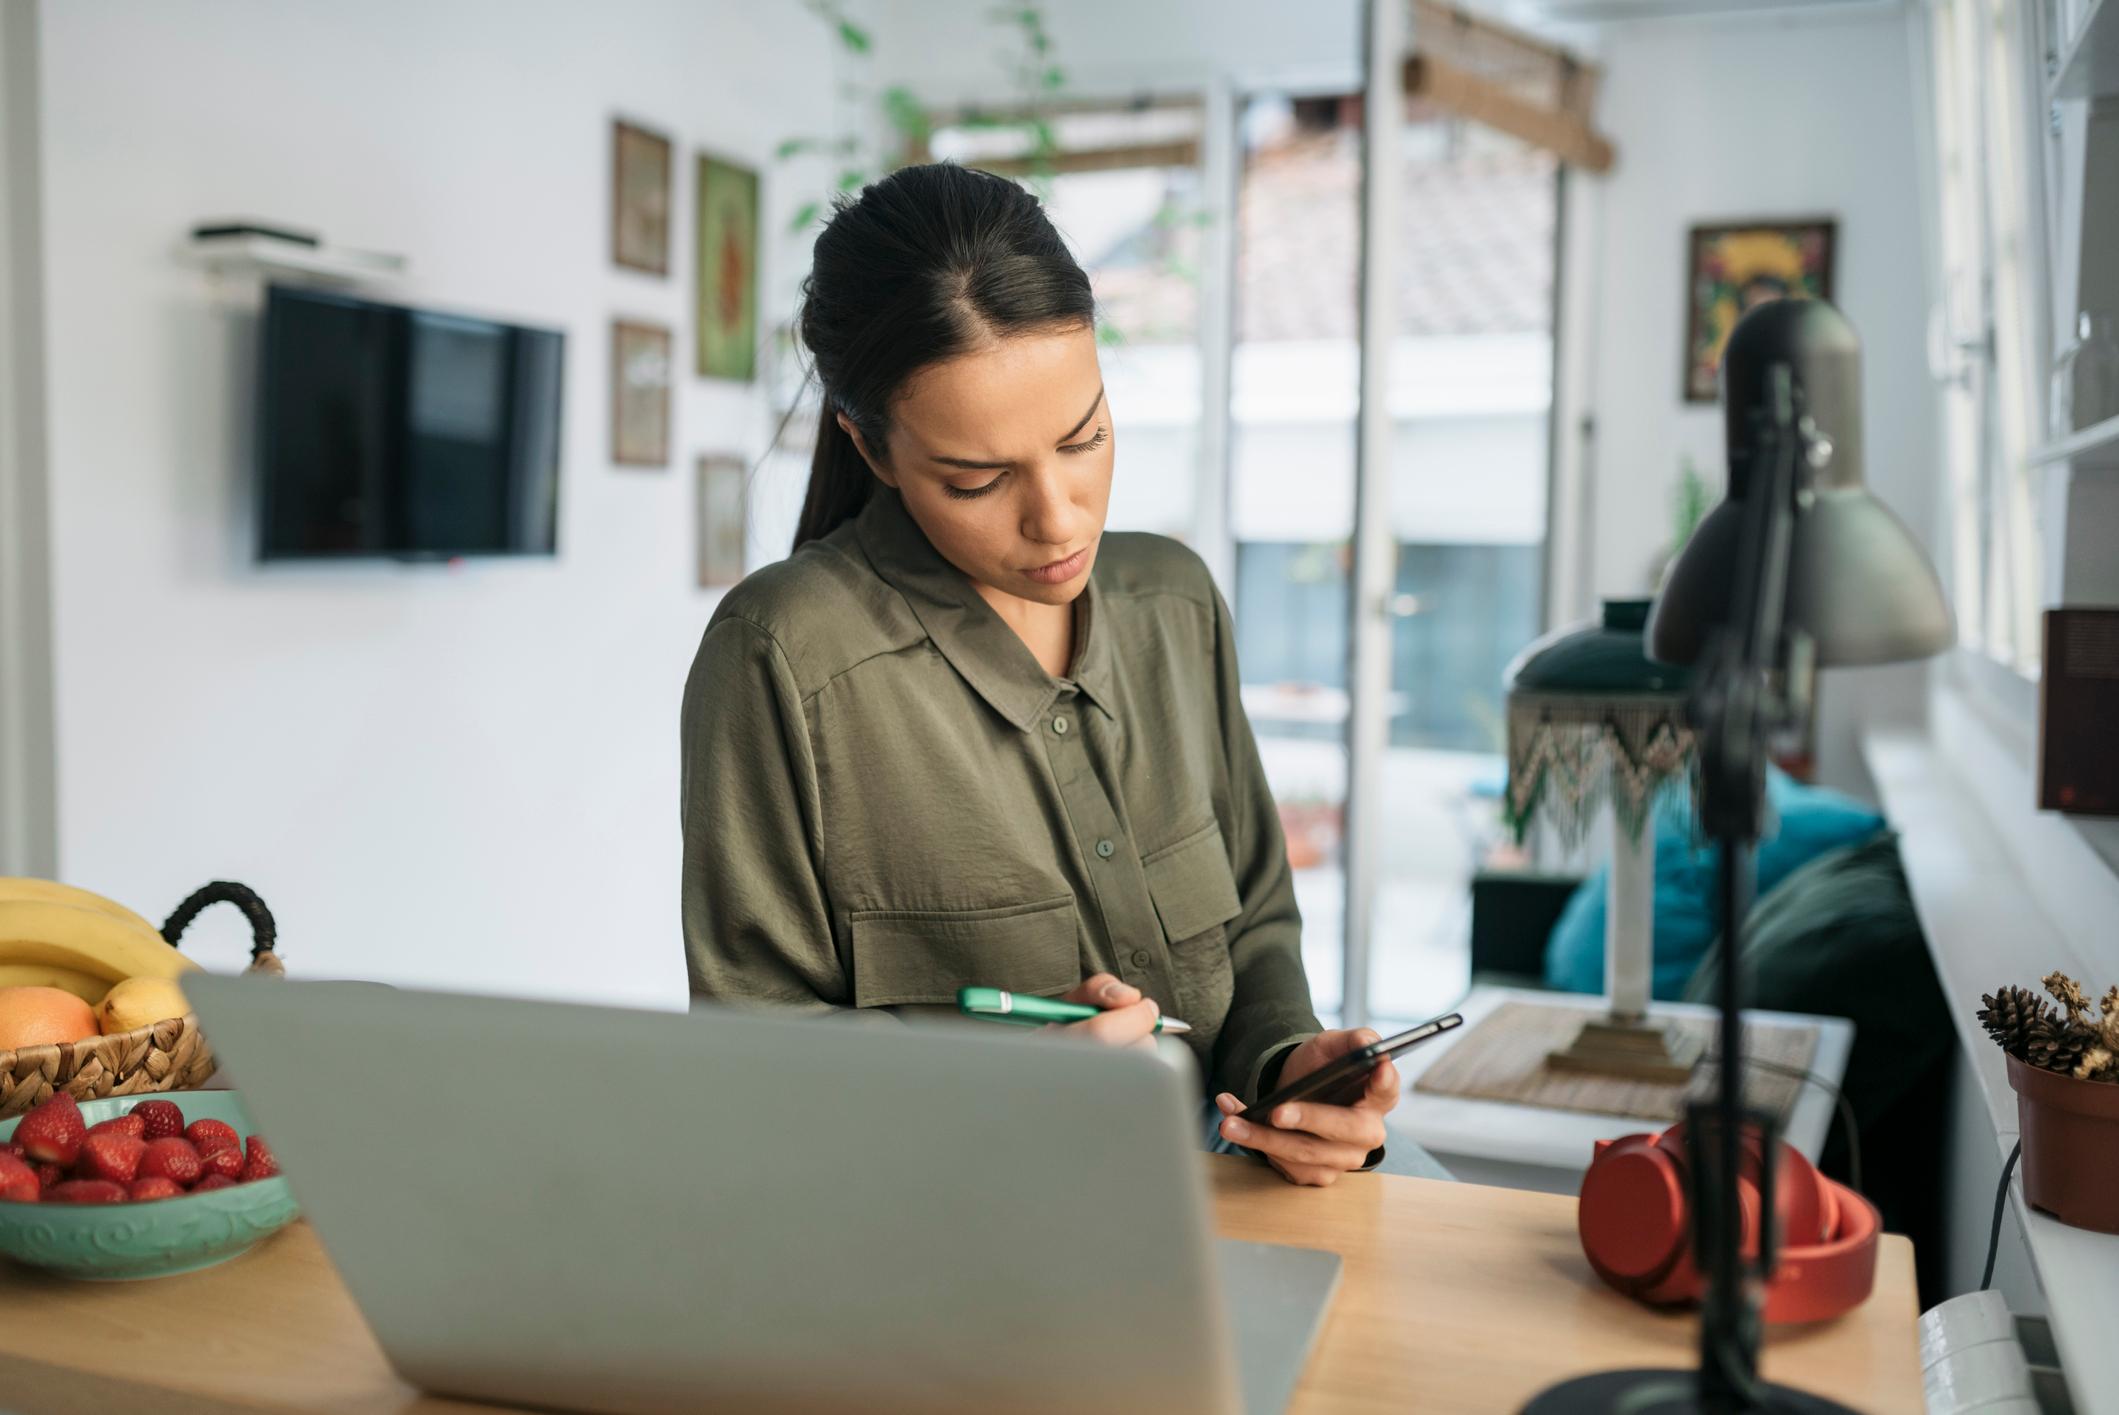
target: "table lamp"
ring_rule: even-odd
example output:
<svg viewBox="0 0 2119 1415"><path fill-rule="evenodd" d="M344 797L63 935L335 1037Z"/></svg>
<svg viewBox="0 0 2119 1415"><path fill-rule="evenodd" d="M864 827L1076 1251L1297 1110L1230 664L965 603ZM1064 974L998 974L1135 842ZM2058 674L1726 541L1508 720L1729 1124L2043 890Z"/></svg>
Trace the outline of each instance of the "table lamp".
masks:
<svg viewBox="0 0 2119 1415"><path fill-rule="evenodd" d="M1606 1371L1556 1385L1530 1402L1532 1412L1840 1411L1830 1399L1761 1382L1757 1370L1762 1279L1775 1268L1773 1164L1760 1165L1762 1229L1755 1256L1743 1252L1738 1181L1748 1131L1770 1156L1778 1142L1773 1117L1743 1108L1741 1001L1742 922L1751 900L1769 740L1801 719L1814 667L1918 659L1954 643L1954 626L1937 577L1909 530L1862 486L1859 342L1850 324L1824 300L1776 300L1755 307L1732 330L1721 368L1730 493L1696 530L1667 575L1648 622L1648 651L1659 660L1694 665L1697 675L1690 711L1700 757L1702 828L1718 846L1717 891L1723 938L1716 979L1718 1071L1714 1097L1688 1108L1688 1196L1695 1255L1706 1282L1697 1370Z"/></svg>
<svg viewBox="0 0 2119 1415"><path fill-rule="evenodd" d="M1702 1050L1699 1037L1648 1021L1653 959L1654 816L1657 797L1674 783L1691 784L1695 740L1686 712L1691 672L1647 657L1643 634L1651 606L1648 600L1606 600L1600 621L1555 632L1531 644L1506 670L1508 779L1504 813L1520 844L1534 822L1549 822L1568 846L1578 843L1608 804L1613 841L1605 924L1606 1015L1585 1022L1571 1044L1548 1055L1548 1064L1563 1070L1683 1083Z"/></svg>

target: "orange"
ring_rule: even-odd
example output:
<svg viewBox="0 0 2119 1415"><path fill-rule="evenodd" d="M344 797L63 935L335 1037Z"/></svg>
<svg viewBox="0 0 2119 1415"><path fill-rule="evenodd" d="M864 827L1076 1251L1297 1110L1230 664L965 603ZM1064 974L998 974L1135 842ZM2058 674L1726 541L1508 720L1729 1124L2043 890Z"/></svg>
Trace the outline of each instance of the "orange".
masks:
<svg viewBox="0 0 2119 1415"><path fill-rule="evenodd" d="M38 1045L73 1042L100 1034L96 1018L88 1004L76 995L56 988L36 986L0 987L0 1052Z"/></svg>

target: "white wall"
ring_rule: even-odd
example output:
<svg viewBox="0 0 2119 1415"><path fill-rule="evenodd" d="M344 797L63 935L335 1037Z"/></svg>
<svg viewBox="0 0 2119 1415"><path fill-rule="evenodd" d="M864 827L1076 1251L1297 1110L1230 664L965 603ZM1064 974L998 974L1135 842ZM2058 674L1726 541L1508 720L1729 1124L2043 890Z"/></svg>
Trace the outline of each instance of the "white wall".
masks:
<svg viewBox="0 0 2119 1415"><path fill-rule="evenodd" d="M1839 222L1834 299L1863 336L1868 485L1935 549L1940 481L1937 402L1926 372L1924 243L1915 124L1926 120L1913 86L1907 20L1888 10L1851 15L1642 22L1607 27L1598 55L1606 67L1597 121L1617 147L1617 160L1574 238L1591 243L1596 318L1588 331L1595 425L1590 581L1599 595L1640 594L1671 529L1670 494L1685 454L1718 484L1723 464L1719 407L1684 404L1679 397L1688 227L1713 220L1828 215ZM1921 669L1834 671L1821 682L1820 767L1827 780L1861 789L1867 781L1854 742L1859 719L1918 713Z"/></svg>
<svg viewBox="0 0 2119 1415"><path fill-rule="evenodd" d="M793 252L779 232L812 189L769 161L779 139L825 127L835 44L803 7L705 0L282 4L261 0L63 4L42 6L45 205L61 870L158 917L196 884L225 876L255 885L278 913L291 970L497 991L678 1004L685 994L678 920L677 711L682 681L713 600L693 585L693 457L706 449L756 453L769 431L759 392L688 376L692 151L702 145L765 170L766 289L783 289ZM259 568L250 562L247 374L253 292L215 285L172 253L197 219L249 213L315 228L336 242L409 254L411 300L565 328L568 336L559 558L463 567ZM615 470L608 460L607 329L614 315L672 324L681 356L670 471ZM620 113L678 140L672 279L622 272L609 263L609 121ZM234 964L242 931L233 915L200 923L207 961Z"/></svg>
<svg viewBox="0 0 2119 1415"><path fill-rule="evenodd" d="M37 13L31 6L0 6L0 874L48 875L54 867L56 844L53 819L51 659L40 254L41 186L38 175Z"/></svg>

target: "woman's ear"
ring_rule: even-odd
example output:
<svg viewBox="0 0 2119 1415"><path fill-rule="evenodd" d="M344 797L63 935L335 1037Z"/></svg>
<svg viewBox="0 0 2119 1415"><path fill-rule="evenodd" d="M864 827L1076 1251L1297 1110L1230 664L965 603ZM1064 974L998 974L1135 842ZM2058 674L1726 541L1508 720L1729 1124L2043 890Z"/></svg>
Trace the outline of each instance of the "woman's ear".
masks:
<svg viewBox="0 0 2119 1415"><path fill-rule="evenodd" d="M837 423L850 439L874 475L887 486L897 489L897 482L894 476L872 453L859 430L843 412L835 414Z"/></svg>

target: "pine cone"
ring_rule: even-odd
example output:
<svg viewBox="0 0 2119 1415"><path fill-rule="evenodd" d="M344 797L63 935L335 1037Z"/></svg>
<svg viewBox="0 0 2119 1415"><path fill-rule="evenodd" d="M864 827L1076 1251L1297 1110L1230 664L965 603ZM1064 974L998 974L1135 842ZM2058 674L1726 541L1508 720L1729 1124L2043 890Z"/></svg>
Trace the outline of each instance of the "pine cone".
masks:
<svg viewBox="0 0 2119 1415"><path fill-rule="evenodd" d="M2003 988L1998 995L1983 995L1984 1006L1976 1015L1991 1038L2009 1054L2024 1060L2031 1027L2041 1019L2057 1020L2049 1004L2028 989L2012 986Z"/></svg>
<svg viewBox="0 0 2119 1415"><path fill-rule="evenodd" d="M2048 1015L2034 1022L2029 1029L2022 1059L2035 1066L2062 1074L2073 1074L2086 1055L2100 1049L2097 1031L2087 1026Z"/></svg>
<svg viewBox="0 0 2119 1415"><path fill-rule="evenodd" d="M2089 1002L2078 983L2064 974L2056 970L2041 980L2043 985L2056 1001L2060 1002L2069 1022L2081 1021L2089 1010Z"/></svg>

